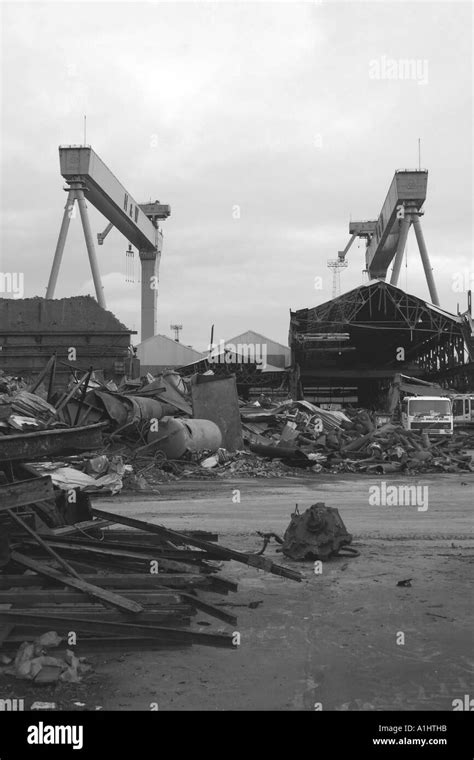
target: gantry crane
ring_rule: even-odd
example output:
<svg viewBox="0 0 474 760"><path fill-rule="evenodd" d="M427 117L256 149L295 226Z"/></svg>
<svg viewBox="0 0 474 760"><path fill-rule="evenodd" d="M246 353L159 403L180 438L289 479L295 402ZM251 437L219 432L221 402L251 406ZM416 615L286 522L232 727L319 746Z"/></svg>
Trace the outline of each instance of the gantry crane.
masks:
<svg viewBox="0 0 474 760"><path fill-rule="evenodd" d="M413 225L432 303L439 306L439 299L419 217L424 214L422 207L426 198L428 171L423 169L417 170L400 170L396 171L381 211L378 220L358 222L350 222L349 227L350 239L344 251L339 253L339 258L343 260L356 237L366 239L366 270L370 280L375 279L385 280L390 263L394 260L390 284L397 286L409 229Z"/></svg>
<svg viewBox="0 0 474 760"><path fill-rule="evenodd" d="M98 303L101 307L106 308L99 268L87 208L86 199L106 217L109 223L104 232L98 234L99 246L114 225L138 251L141 263L141 341L156 334L156 321L159 266L162 248L163 236L157 222L170 217L170 206L162 204L158 201L142 204L137 203L90 146L59 146L60 170L67 183L68 195L47 288L46 298L53 298L68 232L70 220L75 214L75 201L77 200Z"/></svg>

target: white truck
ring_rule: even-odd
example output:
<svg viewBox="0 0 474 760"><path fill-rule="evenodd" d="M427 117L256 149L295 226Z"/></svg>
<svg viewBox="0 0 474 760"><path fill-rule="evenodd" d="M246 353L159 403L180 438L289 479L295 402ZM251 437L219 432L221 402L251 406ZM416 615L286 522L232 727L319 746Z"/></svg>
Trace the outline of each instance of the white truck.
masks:
<svg viewBox="0 0 474 760"><path fill-rule="evenodd" d="M453 434L453 407L451 399L445 396L406 396L402 399L401 406L401 417L403 427L408 430L426 431L430 435L442 436Z"/></svg>

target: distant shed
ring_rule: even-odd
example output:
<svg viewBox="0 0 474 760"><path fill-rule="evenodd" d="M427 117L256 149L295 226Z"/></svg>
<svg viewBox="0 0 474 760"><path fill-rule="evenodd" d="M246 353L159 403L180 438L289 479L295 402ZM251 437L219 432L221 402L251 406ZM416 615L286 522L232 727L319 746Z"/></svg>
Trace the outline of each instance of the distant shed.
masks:
<svg viewBox="0 0 474 760"><path fill-rule="evenodd" d="M137 345L137 356L140 361L140 371L141 375L146 373L157 374L167 369L172 369L198 361L202 359L204 355L200 352L190 347L176 341L164 335L159 334L148 338Z"/></svg>

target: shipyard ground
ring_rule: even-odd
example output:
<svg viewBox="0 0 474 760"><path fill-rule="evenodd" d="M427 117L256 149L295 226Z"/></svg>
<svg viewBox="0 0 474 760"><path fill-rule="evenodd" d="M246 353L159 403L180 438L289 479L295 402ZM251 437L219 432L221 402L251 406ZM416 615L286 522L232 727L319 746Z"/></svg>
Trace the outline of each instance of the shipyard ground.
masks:
<svg viewBox="0 0 474 760"><path fill-rule="evenodd" d="M244 551L256 551L262 546L256 530L283 533L296 502L302 510L318 500L337 507L361 554L357 559L338 559L325 563L322 575L314 574L312 563L289 562L276 553L272 543L265 553L274 560L303 571L306 579L300 584L231 562L224 564L222 574L239 582L239 591L226 597L205 594L213 603L223 603L237 614L242 645L235 651L197 646L188 649L133 652L95 652L90 658L96 670L85 685L70 685L67 692L35 688L36 699L56 699L64 710L78 700L86 704L83 709L148 710L153 703L165 710L451 710L453 700L473 692L474 658L472 654L473 598L471 581L474 558L472 531L473 475L439 474L413 479L410 483L428 486L428 510L420 511L415 507L369 506L369 485L380 485L380 479L347 475L300 478L163 484L159 496L119 496L96 499L95 506L180 529L204 529L218 532L222 544ZM229 631L228 626L199 612L195 619ZM240 489L241 503L233 503L234 489ZM411 578L411 586L399 587L396 582ZM405 482L401 476L386 481L394 484Z"/></svg>
<svg viewBox="0 0 474 760"><path fill-rule="evenodd" d="M471 580L474 560L472 533L473 475L433 475L412 481L429 487L428 509L424 512L412 507L376 507L368 505L368 486L381 480L356 477L228 481L163 485L159 497L129 499L124 496L107 499L107 508L142 519L162 521L171 528L217 530L222 543L241 550L254 551L262 546L256 530L284 533L295 502L302 509L319 500L338 508L362 555L355 559L338 559L325 564L322 575L314 575L312 564L282 562L305 572L306 580L297 583L236 564L226 562L223 573L239 582L239 591L224 599L238 615L241 646L236 652L195 646L185 651L159 651L100 658L96 672L108 680L102 703L104 709L142 710L157 702L160 710L313 710L320 702L323 710L451 710L452 700L473 692L474 659L472 655L473 601ZM241 504L232 503L233 489L241 490ZM219 622L200 614L196 617L219 628ZM271 544L265 553L282 563ZM397 581L411 578L411 587L397 587ZM255 608L247 607L250 602L263 602Z"/></svg>

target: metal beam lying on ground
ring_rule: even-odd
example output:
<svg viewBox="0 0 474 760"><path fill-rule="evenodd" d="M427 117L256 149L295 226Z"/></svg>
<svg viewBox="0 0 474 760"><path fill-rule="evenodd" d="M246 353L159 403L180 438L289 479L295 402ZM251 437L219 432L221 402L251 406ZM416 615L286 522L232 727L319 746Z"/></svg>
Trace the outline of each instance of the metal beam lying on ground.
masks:
<svg viewBox="0 0 474 760"><path fill-rule="evenodd" d="M158 525L93 508L92 513L98 517L102 518L160 535L176 544L183 544L197 547L208 551L217 557L226 560L234 560L240 563L254 567L276 575L288 578L299 582L304 578L300 573L274 563L270 559L257 555L244 553L213 544L203 540L183 535L183 534Z"/></svg>

